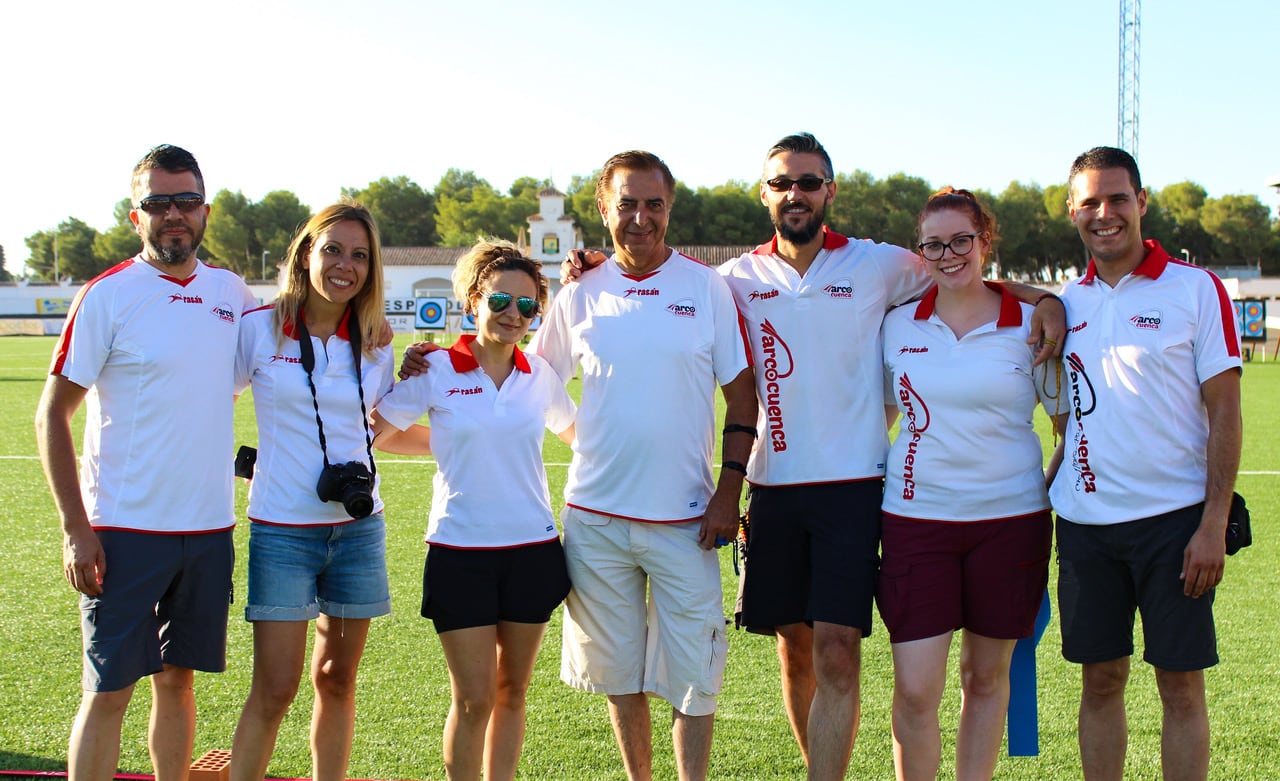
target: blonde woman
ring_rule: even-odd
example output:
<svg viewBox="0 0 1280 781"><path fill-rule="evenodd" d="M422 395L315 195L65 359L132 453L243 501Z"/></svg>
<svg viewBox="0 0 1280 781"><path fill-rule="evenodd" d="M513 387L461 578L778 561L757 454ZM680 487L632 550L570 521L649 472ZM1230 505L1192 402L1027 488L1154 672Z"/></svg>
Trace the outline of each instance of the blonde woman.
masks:
<svg viewBox="0 0 1280 781"><path fill-rule="evenodd" d="M434 622L449 668L453 699L443 735L444 760L449 779L506 779L514 777L524 735L525 694L550 614L570 591L565 559L552 512L542 457L544 427L571 444L575 407L555 372L540 357L524 353L517 346L546 302L548 287L539 265L508 242L480 242L459 260L453 276L455 294L476 321L476 335L463 337L449 349L429 353L427 372L398 383L373 412L374 427L379 442L398 449L413 423L426 413L431 423L430 447L438 462L426 541L429 545L424 572L422 614Z"/></svg>
<svg viewBox="0 0 1280 781"><path fill-rule="evenodd" d="M234 736L230 775L238 781L264 778L280 723L296 695L304 665L309 623L316 622L310 677L316 693L310 726L314 779L330 781L346 777L355 717L355 682L371 619L391 611L385 557L385 528L366 410L392 387L393 362L384 331L380 238L372 215L361 206L346 201L321 210L301 228L289 247L282 291L273 305L246 313L241 326L236 370L238 387L252 386L260 442L250 490L249 592L245 618L253 623L254 659L252 686Z"/></svg>

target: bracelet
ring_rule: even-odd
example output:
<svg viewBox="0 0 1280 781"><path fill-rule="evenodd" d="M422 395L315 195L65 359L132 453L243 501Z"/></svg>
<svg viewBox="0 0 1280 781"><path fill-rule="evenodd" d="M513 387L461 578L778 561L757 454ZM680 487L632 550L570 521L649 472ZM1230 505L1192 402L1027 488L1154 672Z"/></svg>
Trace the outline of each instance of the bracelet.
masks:
<svg viewBox="0 0 1280 781"><path fill-rule="evenodd" d="M722 432L725 435L736 432L749 434L753 438L757 438L758 434L757 429L753 427L740 424L726 424Z"/></svg>
<svg viewBox="0 0 1280 781"><path fill-rule="evenodd" d="M1052 298L1056 300L1060 303L1062 302L1059 296L1051 292L1047 292L1042 295L1036 299L1035 304L1037 306L1044 300L1047 298Z"/></svg>
<svg viewBox="0 0 1280 781"><path fill-rule="evenodd" d="M747 472L746 466L740 462L734 461L724 461L721 466L722 470L728 469L740 472L745 475Z"/></svg>

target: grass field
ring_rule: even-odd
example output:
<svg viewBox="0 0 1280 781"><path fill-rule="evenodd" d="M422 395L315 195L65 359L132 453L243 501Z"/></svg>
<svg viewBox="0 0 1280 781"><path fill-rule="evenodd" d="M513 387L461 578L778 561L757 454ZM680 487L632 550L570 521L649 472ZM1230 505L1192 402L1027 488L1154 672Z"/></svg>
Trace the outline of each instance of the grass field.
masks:
<svg viewBox="0 0 1280 781"><path fill-rule="evenodd" d="M66 741L80 694L80 641L75 597L60 573L60 532L35 451L32 420L54 340L15 337L0 340L0 499L5 509L0 547L0 769L65 770ZM1273 624L1280 595L1280 545L1268 522L1280 512L1280 363L1249 363L1244 376L1245 451L1238 486L1251 505L1258 540L1253 547L1230 560L1216 603L1221 664L1207 673L1213 735L1212 779L1280 779L1280 644ZM440 736L449 701L448 674L431 625L417 615L425 523L434 464L428 459L388 457L379 460L387 511L393 615L374 622L360 674L357 729L350 772L353 779L443 779ZM799 778L805 774L783 713L772 639L733 632L711 763L714 779ZM521 776L530 779L624 779L609 727L604 699L570 690L558 681L560 614L556 614L534 676ZM1040 757L1001 758L995 775L1002 779L1067 779L1080 777L1074 728L1080 673L1059 657L1056 615L1039 649ZM227 749L250 681L252 632L242 617L248 528L243 523L235 532L239 558L229 634L229 670L225 674L197 676L198 720L196 755L214 748ZM893 778L889 720L892 674L886 634L879 625L864 645L862 726L848 778ZM1159 709L1151 668L1136 662L1129 690L1130 743L1126 779L1159 779ZM302 778L310 774L307 731L312 695L305 684L283 727L269 773ZM126 719L120 766L124 772L151 772L144 741L148 699L142 686ZM674 778L667 707L654 707L655 778ZM569 452L552 437L545 450L554 501L559 502ZM954 677L943 705L944 777L948 777L958 703ZM255 442L251 397L244 397L237 408L237 443ZM727 550L721 554L727 613L737 584ZM1135 441L1135 460L1161 458ZM176 464L172 479L194 480ZM246 496L241 484L238 497L241 518Z"/></svg>

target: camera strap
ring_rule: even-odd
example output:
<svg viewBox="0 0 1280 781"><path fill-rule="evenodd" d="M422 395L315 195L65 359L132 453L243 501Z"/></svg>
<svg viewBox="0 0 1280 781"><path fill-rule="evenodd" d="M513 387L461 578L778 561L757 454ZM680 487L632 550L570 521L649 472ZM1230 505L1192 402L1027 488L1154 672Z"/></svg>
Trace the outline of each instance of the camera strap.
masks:
<svg viewBox="0 0 1280 781"><path fill-rule="evenodd" d="M300 360L306 373L315 411L319 441L326 470L331 466L327 456L327 445L318 403L318 398L313 379L315 360L313 345L301 311L299 310L296 325L296 330L299 338ZM361 419L365 435L371 475L376 477L376 465L372 451L372 438L368 423L368 415L365 401L363 396L361 350L362 337L356 312L349 309L348 325L349 339L352 351L357 390L361 413Z"/></svg>

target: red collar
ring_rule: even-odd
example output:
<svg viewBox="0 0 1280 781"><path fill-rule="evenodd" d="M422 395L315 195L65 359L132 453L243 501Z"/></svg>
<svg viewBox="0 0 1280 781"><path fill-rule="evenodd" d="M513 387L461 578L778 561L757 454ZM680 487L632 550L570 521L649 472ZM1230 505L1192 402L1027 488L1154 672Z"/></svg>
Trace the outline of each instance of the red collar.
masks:
<svg viewBox="0 0 1280 781"><path fill-rule="evenodd" d="M996 327L1016 327L1022 325L1022 317L1021 302L1000 284L984 280L984 285L989 289L996 290L1001 296L1000 312L996 323ZM939 288L935 285L926 292L917 306L914 319L919 320L927 320L934 314Z"/></svg>
<svg viewBox="0 0 1280 781"><path fill-rule="evenodd" d="M1146 276L1152 279L1158 279L1170 262L1177 262L1163 248L1157 240L1148 239L1143 242L1146 252L1142 261L1131 273ZM1095 260L1090 258L1086 274L1081 279L1081 284L1092 284L1097 275Z"/></svg>
<svg viewBox="0 0 1280 781"><path fill-rule="evenodd" d="M349 306L344 312L336 330L335 335L345 340L350 341L349 325L350 310ZM286 320L282 325L282 331L284 335L295 340L299 339L294 322L291 320ZM300 320L305 324L305 311L300 308L298 314Z"/></svg>
<svg viewBox="0 0 1280 781"><path fill-rule="evenodd" d="M479 368L479 364L471 349L471 343L475 341L476 336L471 334L461 336L457 342L448 350L453 369L458 373L464 373ZM514 349L514 361L516 369L529 374L531 370L527 358L517 345Z"/></svg>
<svg viewBox="0 0 1280 781"><path fill-rule="evenodd" d="M833 250L847 245L850 239L832 231L824 224L822 228L823 238L823 250ZM762 255L776 255L778 238L776 232L770 241L756 247L751 254Z"/></svg>

